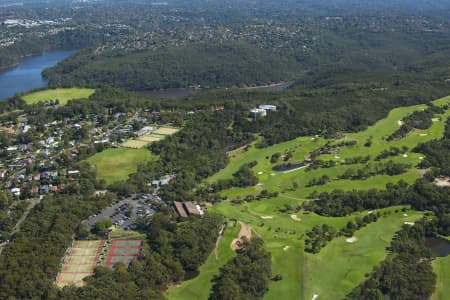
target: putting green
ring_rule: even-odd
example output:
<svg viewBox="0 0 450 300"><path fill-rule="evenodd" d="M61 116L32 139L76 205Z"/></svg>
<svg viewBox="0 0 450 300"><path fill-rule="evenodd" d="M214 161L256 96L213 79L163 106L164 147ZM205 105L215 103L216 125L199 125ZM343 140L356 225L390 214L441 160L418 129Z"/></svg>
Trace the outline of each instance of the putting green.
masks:
<svg viewBox="0 0 450 300"><path fill-rule="evenodd" d="M127 179L129 175L137 171L137 166L140 164L150 160L152 156L151 152L147 149L116 148L111 148L105 150L90 157L86 161L95 166L97 170L97 178L105 180L107 184Z"/></svg>
<svg viewBox="0 0 450 300"><path fill-rule="evenodd" d="M22 95L22 99L28 104L35 104L35 103L58 99L60 104L61 105L65 105L69 100L80 99L88 99L95 91L94 89L76 88L60 88L58 89L49 89L30 93L23 96Z"/></svg>

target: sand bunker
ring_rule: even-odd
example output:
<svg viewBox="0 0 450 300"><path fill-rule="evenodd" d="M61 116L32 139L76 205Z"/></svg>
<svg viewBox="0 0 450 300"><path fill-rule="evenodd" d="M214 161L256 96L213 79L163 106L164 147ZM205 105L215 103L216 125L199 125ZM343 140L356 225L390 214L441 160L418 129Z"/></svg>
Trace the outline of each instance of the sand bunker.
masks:
<svg viewBox="0 0 450 300"><path fill-rule="evenodd" d="M353 236L354 237L348 238L347 237L346 242L349 243L355 243L358 239L357 238Z"/></svg>
<svg viewBox="0 0 450 300"><path fill-rule="evenodd" d="M429 134L421 133L423 134L419 134L419 136L423 137L428 135Z"/></svg>
<svg viewBox="0 0 450 300"><path fill-rule="evenodd" d="M398 126L401 126L405 123L403 121L399 120L397 122Z"/></svg>
<svg viewBox="0 0 450 300"><path fill-rule="evenodd" d="M312 298L312 300L316 300L318 298L318 294L314 294Z"/></svg>
<svg viewBox="0 0 450 300"><path fill-rule="evenodd" d="M273 216L261 216L262 219L273 219Z"/></svg>
<svg viewBox="0 0 450 300"><path fill-rule="evenodd" d="M243 246L243 239L244 237L250 240L252 235L251 230L251 228L246 224L240 221L238 222L240 225L240 230L237 238L232 241L231 245L231 249L234 251L235 251L242 248Z"/></svg>
<svg viewBox="0 0 450 300"><path fill-rule="evenodd" d="M436 178L434 182L435 185L441 187L449 187L450 185L450 177L438 177L440 178Z"/></svg>
<svg viewBox="0 0 450 300"><path fill-rule="evenodd" d="M404 222L405 225L409 225L412 226L416 223L412 222Z"/></svg>
<svg viewBox="0 0 450 300"><path fill-rule="evenodd" d="M282 249L285 251L286 251L291 247L287 245Z"/></svg>
<svg viewBox="0 0 450 300"><path fill-rule="evenodd" d="M291 214L291 219L295 221L301 221L300 217L299 219L298 216L295 214Z"/></svg>

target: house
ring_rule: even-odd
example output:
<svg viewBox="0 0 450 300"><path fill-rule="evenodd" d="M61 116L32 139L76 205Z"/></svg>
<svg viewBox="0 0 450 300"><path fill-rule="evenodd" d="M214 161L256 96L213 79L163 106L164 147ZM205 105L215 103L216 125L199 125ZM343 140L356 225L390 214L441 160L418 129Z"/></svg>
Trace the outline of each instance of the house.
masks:
<svg viewBox="0 0 450 300"><path fill-rule="evenodd" d="M38 194L39 190L40 189L36 186L33 186L30 191L31 194L34 195Z"/></svg>
<svg viewBox="0 0 450 300"><path fill-rule="evenodd" d="M268 116L267 115L267 111L263 109L258 108L254 108L250 110L250 112L249 116L253 118L262 117Z"/></svg>
<svg viewBox="0 0 450 300"><path fill-rule="evenodd" d="M176 212L179 216L183 218L188 216L187 213L184 208L182 203L180 202L175 201L173 204L174 206L174 208Z"/></svg>
<svg viewBox="0 0 450 300"><path fill-rule="evenodd" d="M48 194L50 191L50 187L47 185L41 185L39 188L39 194L44 195L44 194Z"/></svg>
<svg viewBox="0 0 450 300"><path fill-rule="evenodd" d="M1 132L5 132L6 134L10 135L14 134L14 130L13 127L0 126L0 130Z"/></svg>
<svg viewBox="0 0 450 300"><path fill-rule="evenodd" d="M0 170L0 178L3 179L6 177L7 171L5 170Z"/></svg>
<svg viewBox="0 0 450 300"><path fill-rule="evenodd" d="M200 207L201 206L197 205L190 201L186 202L180 202L174 201L173 205L176 212L179 216L183 218L188 216L191 215L203 215L204 213Z"/></svg>
<svg viewBox="0 0 450 300"><path fill-rule="evenodd" d="M277 109L278 108L274 105L259 105L259 107L257 108L262 109L268 111L276 111Z"/></svg>
<svg viewBox="0 0 450 300"><path fill-rule="evenodd" d="M13 195L17 197L20 196L20 188L13 188L10 190Z"/></svg>

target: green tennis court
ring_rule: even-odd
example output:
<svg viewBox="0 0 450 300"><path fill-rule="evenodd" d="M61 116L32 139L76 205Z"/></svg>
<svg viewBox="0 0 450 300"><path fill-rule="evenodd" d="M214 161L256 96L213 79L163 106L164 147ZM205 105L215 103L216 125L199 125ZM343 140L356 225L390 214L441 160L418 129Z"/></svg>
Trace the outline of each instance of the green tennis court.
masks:
<svg viewBox="0 0 450 300"><path fill-rule="evenodd" d="M92 272L92 265L88 264L89 265L66 265L63 270L63 273L88 273Z"/></svg>
<svg viewBox="0 0 450 300"><path fill-rule="evenodd" d="M140 252L140 248L114 248L111 254L112 255L132 255L137 256Z"/></svg>
<svg viewBox="0 0 450 300"><path fill-rule="evenodd" d="M70 255L75 256L93 256L97 255L98 249L99 248L73 248L70 254Z"/></svg>
<svg viewBox="0 0 450 300"><path fill-rule="evenodd" d="M66 264L74 264L76 265L87 264L91 265L95 263L96 259L96 256L70 256Z"/></svg>
<svg viewBox="0 0 450 300"><path fill-rule="evenodd" d="M142 243L140 240L131 240L123 241L117 240L113 242L113 247L121 248L122 247L140 247Z"/></svg>
<svg viewBox="0 0 450 300"><path fill-rule="evenodd" d="M93 248L100 247L104 241L100 240L78 240L80 241L76 241L74 245L74 248Z"/></svg>

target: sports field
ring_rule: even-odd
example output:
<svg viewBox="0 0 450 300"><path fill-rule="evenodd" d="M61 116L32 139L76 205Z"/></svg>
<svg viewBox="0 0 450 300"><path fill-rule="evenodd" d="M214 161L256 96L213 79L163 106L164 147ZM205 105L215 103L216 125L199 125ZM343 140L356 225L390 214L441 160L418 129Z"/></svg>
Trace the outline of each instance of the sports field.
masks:
<svg viewBox="0 0 450 300"><path fill-rule="evenodd" d="M122 263L128 265L131 261L139 256L141 252L143 244L143 240L113 240L113 241L107 255L106 262L106 266L111 268L114 264L118 263Z"/></svg>
<svg viewBox="0 0 450 300"><path fill-rule="evenodd" d="M22 96L23 100L28 104L35 104L35 103L58 99L61 105L65 105L69 100L80 99L88 99L95 91L94 89L76 88L60 88L58 89L49 89L35 92Z"/></svg>
<svg viewBox="0 0 450 300"><path fill-rule="evenodd" d="M88 158L86 161L95 166L97 170L97 178L105 180L107 184L127 179L129 174L136 172L138 165L152 159L152 153L147 149L116 148L109 148Z"/></svg>
<svg viewBox="0 0 450 300"><path fill-rule="evenodd" d="M59 287L63 287L67 285L71 285L80 286L84 284L83 278L92 275L100 256L104 248L105 242L104 240L91 240L87 241L75 241L73 244L69 254L64 259L63 266L56 280L56 285Z"/></svg>
<svg viewBox="0 0 450 300"><path fill-rule="evenodd" d="M122 144L123 147L134 148L139 149L137 148L142 148L146 146L151 143L159 141L167 137L176 133L181 129L172 127L165 126L163 126L150 133L143 135L139 137L133 138L126 141Z"/></svg>

